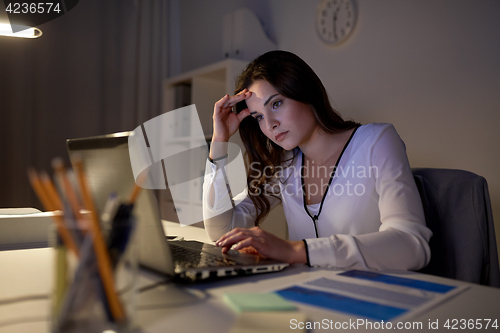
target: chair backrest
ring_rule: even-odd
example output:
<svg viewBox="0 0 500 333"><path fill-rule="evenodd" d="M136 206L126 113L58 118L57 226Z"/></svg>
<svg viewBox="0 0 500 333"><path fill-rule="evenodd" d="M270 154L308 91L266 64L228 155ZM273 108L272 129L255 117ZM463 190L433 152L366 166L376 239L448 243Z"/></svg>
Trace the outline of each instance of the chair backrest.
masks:
<svg viewBox="0 0 500 333"><path fill-rule="evenodd" d="M429 243L431 250L431 262L420 272L485 285L500 287L500 275L497 248L489 194L487 184L484 178L473 173L461 170L420 168L412 170L423 204L427 226L432 230L433 235Z"/></svg>

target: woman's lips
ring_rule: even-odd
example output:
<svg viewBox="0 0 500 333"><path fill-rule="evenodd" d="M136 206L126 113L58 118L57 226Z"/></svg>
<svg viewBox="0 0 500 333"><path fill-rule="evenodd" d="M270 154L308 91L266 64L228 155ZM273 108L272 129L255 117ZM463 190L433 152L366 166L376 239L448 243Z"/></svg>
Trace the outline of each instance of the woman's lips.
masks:
<svg viewBox="0 0 500 333"><path fill-rule="evenodd" d="M275 136L275 140L279 142L283 140L288 132L287 130L286 132L282 132Z"/></svg>

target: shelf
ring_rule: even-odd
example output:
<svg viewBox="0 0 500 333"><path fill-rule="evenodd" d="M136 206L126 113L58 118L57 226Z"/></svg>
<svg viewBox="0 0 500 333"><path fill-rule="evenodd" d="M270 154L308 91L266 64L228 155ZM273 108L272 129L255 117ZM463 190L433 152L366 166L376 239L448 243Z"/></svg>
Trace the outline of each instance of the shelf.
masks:
<svg viewBox="0 0 500 333"><path fill-rule="evenodd" d="M198 77L203 77L216 80L223 81L227 81L228 79L233 81L233 91L234 89L234 80L239 73L245 68L248 63L244 61L231 59L227 59L201 68L192 70L170 78L168 78L163 82L167 85L173 85L183 83L190 83L193 78Z"/></svg>
<svg viewBox="0 0 500 333"><path fill-rule="evenodd" d="M235 79L243 70L246 67L247 63L243 61L231 59L227 59L220 62L201 68L193 70L165 80L163 87L164 92L163 101L163 112L168 112L190 104L195 104L204 133L207 137L212 135L212 118L214 103L226 94L233 94L235 87ZM186 93L190 95L190 99L185 97Z"/></svg>

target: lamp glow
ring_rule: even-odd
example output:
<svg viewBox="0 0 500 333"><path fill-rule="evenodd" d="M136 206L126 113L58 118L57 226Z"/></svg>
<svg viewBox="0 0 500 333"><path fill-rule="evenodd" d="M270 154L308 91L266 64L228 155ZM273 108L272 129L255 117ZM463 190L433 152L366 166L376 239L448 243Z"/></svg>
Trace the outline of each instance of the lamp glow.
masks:
<svg viewBox="0 0 500 333"><path fill-rule="evenodd" d="M0 36L16 37L27 38L37 38L41 36L42 35L42 31L41 30L37 28L33 28L26 26L16 26L20 28L25 28L25 29L16 33L13 32L10 24L8 24L0 23Z"/></svg>

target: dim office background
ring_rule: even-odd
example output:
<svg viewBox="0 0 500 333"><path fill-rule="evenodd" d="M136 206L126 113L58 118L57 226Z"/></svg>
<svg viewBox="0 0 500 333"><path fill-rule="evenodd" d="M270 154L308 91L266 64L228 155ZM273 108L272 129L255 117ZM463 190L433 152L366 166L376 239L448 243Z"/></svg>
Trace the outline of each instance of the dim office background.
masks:
<svg viewBox="0 0 500 333"><path fill-rule="evenodd" d="M297 53L316 70L325 85L333 103L343 116L363 123L376 122L392 122L405 142L412 167L454 168L467 170L483 176L488 180L498 241L500 236L500 98L500 0L356 0L358 19L354 34L342 45L334 47L323 44L317 36L314 25L316 7L320 0L167 0L82 0L71 12L41 26L43 37L33 40L0 37L0 207L40 206L29 187L25 169L31 165L41 169L50 169L50 160L56 156L66 156L65 139L130 130L161 112L161 83L162 79L223 60L223 17L246 6L259 18L266 32L279 48ZM212 113L211 109L198 109L199 112Z"/></svg>

